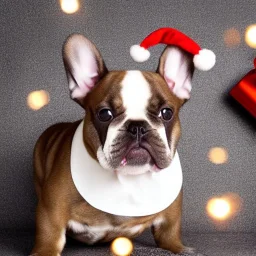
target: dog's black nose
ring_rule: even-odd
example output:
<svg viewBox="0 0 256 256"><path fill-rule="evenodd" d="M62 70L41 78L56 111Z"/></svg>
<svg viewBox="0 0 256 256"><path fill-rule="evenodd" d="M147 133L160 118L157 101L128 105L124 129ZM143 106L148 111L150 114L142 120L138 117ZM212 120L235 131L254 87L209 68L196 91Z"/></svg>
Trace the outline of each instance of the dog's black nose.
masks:
<svg viewBox="0 0 256 256"><path fill-rule="evenodd" d="M135 137L141 137L145 134L146 134L148 130L147 127L146 123L143 121L131 121L129 125L128 126L127 130L129 133Z"/></svg>

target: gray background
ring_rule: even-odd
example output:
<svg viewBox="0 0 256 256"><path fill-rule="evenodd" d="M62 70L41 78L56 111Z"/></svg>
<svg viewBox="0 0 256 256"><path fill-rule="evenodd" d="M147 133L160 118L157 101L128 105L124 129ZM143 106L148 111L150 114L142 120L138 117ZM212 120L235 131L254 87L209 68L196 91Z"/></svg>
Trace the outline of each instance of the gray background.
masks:
<svg viewBox="0 0 256 256"><path fill-rule="evenodd" d="M129 56L129 47L141 41L148 33L162 26L168 26L177 28L194 38L202 46L213 50L217 56L217 63L213 70L208 72L195 71L192 98L181 111L181 117L183 134L179 146L179 150L184 173L184 230L194 232L209 232L218 230L255 232L256 219L255 188L256 144L255 137L256 129L255 120L237 104L227 97L228 90L246 73L253 67L252 60L256 55L254 50L245 44L243 38L246 27L255 22L256 0L234 0L230 1L218 0L175 0L141 1L135 0L123 1L98 1L92 0L82 1L82 7L78 13L71 15L64 14L60 9L58 1L18 1L0 0L0 93L1 121L0 138L1 142L0 153L0 183L0 228L11 228L24 229L34 227L34 216L36 199L32 179L32 153L34 145L41 132L54 123L62 121L72 121L82 117L84 111L70 99L61 56L62 43L69 34L75 32L83 33L94 42L100 50L109 69L136 69L155 70L163 46L158 46L151 50L152 58L146 64L135 64ZM217 228L205 212L205 206L209 198L220 195L227 192L237 193L243 200L243 207L237 217ZM26 106L26 98L31 91L41 89L48 91L50 95L50 103L38 111L33 111ZM225 147L229 154L229 162L223 165L215 165L208 161L207 156L209 149L216 146ZM241 44L235 48L226 47L223 40L224 31L234 26L241 34Z"/></svg>

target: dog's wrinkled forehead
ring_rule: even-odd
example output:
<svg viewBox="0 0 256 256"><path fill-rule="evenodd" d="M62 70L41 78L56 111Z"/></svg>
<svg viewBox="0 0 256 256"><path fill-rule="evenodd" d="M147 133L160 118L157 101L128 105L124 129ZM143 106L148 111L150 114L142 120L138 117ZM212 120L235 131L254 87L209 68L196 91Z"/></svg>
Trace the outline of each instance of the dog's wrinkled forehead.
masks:
<svg viewBox="0 0 256 256"><path fill-rule="evenodd" d="M175 95L171 93L163 78L157 73L135 70L131 70L127 71L111 71L105 76L88 96L85 100L85 104L89 103L89 105L97 111L98 110L103 107L107 107L118 112L115 114L125 113L125 119L138 120L146 120L147 112L149 111L154 113L158 111L160 107L166 104L174 110L179 107L182 103ZM115 121L121 121L121 118Z"/></svg>

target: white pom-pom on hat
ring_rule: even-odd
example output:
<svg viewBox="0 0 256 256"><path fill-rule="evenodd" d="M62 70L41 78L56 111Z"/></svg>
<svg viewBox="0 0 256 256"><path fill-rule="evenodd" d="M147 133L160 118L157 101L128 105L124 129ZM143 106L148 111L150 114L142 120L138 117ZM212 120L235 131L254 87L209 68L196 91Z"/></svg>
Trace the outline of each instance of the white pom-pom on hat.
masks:
<svg viewBox="0 0 256 256"><path fill-rule="evenodd" d="M201 49L198 54L194 55L193 60L194 64L196 68L203 71L207 71L211 69L215 64L216 62L216 57L214 53L210 50L206 49Z"/></svg>
<svg viewBox="0 0 256 256"><path fill-rule="evenodd" d="M143 62L149 59L150 55L150 52L146 49L145 48L140 46L141 45L135 45L131 46L130 50L130 54L134 61L139 62Z"/></svg>
<svg viewBox="0 0 256 256"><path fill-rule="evenodd" d="M161 28L155 31L150 34L142 41L140 45L133 45L130 49L130 54L134 61L139 62L143 62L149 59L150 55L148 48L160 43L163 44L176 46L194 55L193 61L196 68L203 71L207 71L211 69L215 64L216 60L216 56L212 51L207 49L203 49L194 41L189 37L183 33L173 28Z"/></svg>

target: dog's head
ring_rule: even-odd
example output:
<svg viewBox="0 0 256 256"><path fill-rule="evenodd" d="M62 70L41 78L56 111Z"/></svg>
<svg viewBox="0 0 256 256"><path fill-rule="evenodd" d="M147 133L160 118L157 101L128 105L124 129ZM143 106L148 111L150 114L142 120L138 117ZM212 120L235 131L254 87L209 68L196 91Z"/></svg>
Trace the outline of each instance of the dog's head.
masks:
<svg viewBox="0 0 256 256"><path fill-rule="evenodd" d="M100 54L92 42L80 34L73 34L66 41L63 48L63 57L68 79L71 97L85 109L86 113L84 123L84 142L88 151L100 164L103 168L117 171L124 174L138 174L150 171L158 171L169 166L175 153L180 134L179 109L190 96L191 86L191 80L194 68L191 55L176 47L167 47L160 58L159 65L156 73L135 70L131 71L108 71Z"/></svg>

